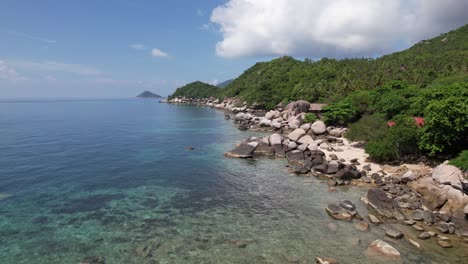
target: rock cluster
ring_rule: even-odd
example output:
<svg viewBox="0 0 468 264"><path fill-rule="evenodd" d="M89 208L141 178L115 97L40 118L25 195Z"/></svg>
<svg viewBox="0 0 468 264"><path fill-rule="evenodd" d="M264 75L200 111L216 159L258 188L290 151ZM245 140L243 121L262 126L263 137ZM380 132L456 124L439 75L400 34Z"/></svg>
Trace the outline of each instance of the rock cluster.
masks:
<svg viewBox="0 0 468 264"><path fill-rule="evenodd" d="M310 172L316 175L325 175L332 180L332 185L340 185L349 184L351 180L361 178L366 171L359 171L355 161L351 160L347 165L344 160L338 160L337 154L332 154L327 158L323 150L331 151L337 150L340 144L343 144L341 139L327 135L317 135L311 125L309 129L302 128L298 128L289 133L287 136L283 136L278 133L262 138L252 137L243 142L232 150L225 153L226 157L241 158L249 158L255 155L261 155L281 157L286 157L290 165L290 169L297 174L306 174ZM313 124L320 124L324 125L322 121L317 121ZM244 116L237 114L236 119Z"/></svg>

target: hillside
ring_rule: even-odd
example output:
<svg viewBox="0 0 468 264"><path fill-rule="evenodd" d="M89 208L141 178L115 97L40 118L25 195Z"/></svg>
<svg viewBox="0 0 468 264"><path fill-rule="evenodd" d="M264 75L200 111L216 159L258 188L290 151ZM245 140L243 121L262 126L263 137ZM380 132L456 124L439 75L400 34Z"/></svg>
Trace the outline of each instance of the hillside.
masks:
<svg viewBox="0 0 468 264"><path fill-rule="evenodd" d="M144 92L138 95L137 97L140 98L161 98L163 97L157 94L155 94L149 91L144 91Z"/></svg>
<svg viewBox="0 0 468 264"><path fill-rule="evenodd" d="M193 82L176 89L176 91L171 95L170 95L168 99L171 99L176 97L199 98L204 98L212 96L217 95L221 89L222 88L198 81L194 81L196 82Z"/></svg>
<svg viewBox="0 0 468 264"><path fill-rule="evenodd" d="M230 79L228 80L227 80L216 85L216 86L220 88L224 88L230 84L234 81L234 79Z"/></svg>
<svg viewBox="0 0 468 264"><path fill-rule="evenodd" d="M459 80L467 80L468 56L468 24L458 29L429 40L425 40L404 51L398 52L375 59L363 58L338 60L325 58L318 61L312 61L308 59L301 61L288 57L283 57L267 62L258 63L247 70L219 93L219 97L240 97L251 103L256 102L267 108L271 108L280 102L301 99L312 101L334 101L354 91L361 90L370 90L389 82L397 80L420 87L425 87L437 80L449 80L453 78Z"/></svg>

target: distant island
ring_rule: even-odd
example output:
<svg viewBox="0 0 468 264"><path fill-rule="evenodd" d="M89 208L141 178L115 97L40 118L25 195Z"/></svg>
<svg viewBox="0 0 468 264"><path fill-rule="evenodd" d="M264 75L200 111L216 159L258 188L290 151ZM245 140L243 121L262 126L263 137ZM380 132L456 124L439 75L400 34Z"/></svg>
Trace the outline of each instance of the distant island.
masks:
<svg viewBox="0 0 468 264"><path fill-rule="evenodd" d="M157 94L155 94L149 91L145 91L136 97L141 98L163 98L163 97Z"/></svg>

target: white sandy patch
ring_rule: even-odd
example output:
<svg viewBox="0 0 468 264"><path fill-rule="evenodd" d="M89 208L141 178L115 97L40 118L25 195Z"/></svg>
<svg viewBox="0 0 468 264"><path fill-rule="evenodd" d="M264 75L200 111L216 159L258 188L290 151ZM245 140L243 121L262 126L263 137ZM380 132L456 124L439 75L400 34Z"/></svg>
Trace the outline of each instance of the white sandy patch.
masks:
<svg viewBox="0 0 468 264"><path fill-rule="evenodd" d="M376 163L366 161L369 155L364 152L366 151L362 148L357 148L350 145L356 142L351 142L345 138L339 138L342 139L344 144L343 146L339 146L335 143L326 143L335 149L341 149L344 151L327 151L329 150L318 148L326 154L327 160L331 160L329 157L330 154L334 154L340 159L344 159L348 162L353 159L357 159L360 164L361 165L357 165L358 169L362 170L363 166L368 165L371 167L371 172L368 174L376 173L381 170L381 166Z"/></svg>

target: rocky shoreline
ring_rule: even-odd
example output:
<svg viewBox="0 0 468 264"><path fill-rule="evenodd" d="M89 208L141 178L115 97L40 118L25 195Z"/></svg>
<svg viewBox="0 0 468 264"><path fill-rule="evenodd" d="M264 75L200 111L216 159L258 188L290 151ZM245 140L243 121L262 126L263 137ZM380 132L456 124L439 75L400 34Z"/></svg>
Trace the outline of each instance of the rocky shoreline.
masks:
<svg viewBox="0 0 468 264"><path fill-rule="evenodd" d="M345 200L338 204L329 204L325 209L328 215L337 220L355 222L356 230L365 231L372 225L389 224L396 224L386 230L385 235L396 243L403 238L416 249L422 250L421 241L430 239L441 248L468 247L468 196L463 194L461 182L467 176L456 167L443 163L434 168L421 164L405 164L398 166L380 165L370 161L359 144L353 144L343 137L347 128L328 127L320 120L305 124L306 113L310 113L311 104L305 101L293 102L284 107L280 104L273 110L267 112L257 109L256 105L250 106L236 99L227 99L221 102L215 98L199 99L176 98L166 102L171 103L194 104L224 110L226 119L232 119L237 127L242 130L271 131L271 135L262 138L250 137L230 151L226 152L225 156L235 158L249 158L263 156L287 159L291 171L298 175L319 177L327 180L329 191L335 191L337 185L356 185L368 188L367 196L360 199L367 205L370 213L365 216L361 216L352 202ZM376 240L367 247L366 255L392 259L401 259L400 253L388 243L382 240ZM419 234L416 239L402 232L397 225L412 226ZM337 263L331 258L317 258L317 263Z"/></svg>

